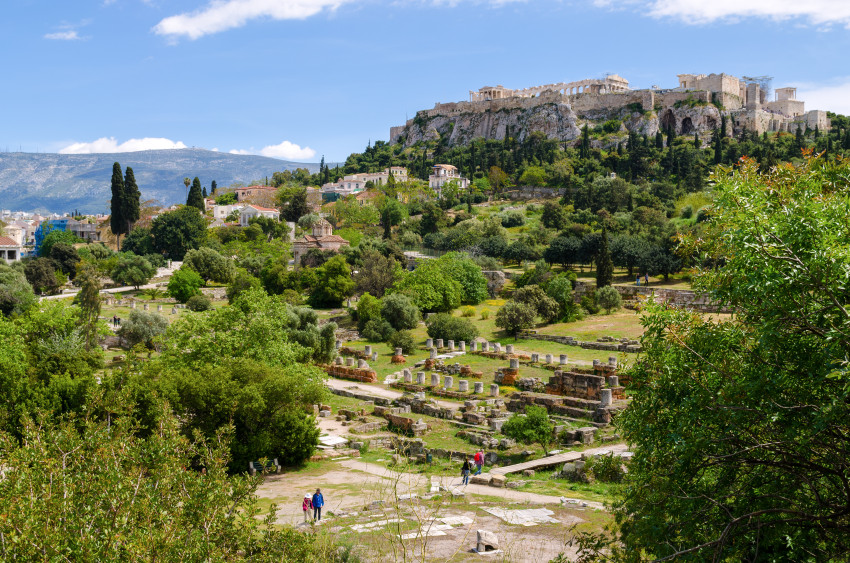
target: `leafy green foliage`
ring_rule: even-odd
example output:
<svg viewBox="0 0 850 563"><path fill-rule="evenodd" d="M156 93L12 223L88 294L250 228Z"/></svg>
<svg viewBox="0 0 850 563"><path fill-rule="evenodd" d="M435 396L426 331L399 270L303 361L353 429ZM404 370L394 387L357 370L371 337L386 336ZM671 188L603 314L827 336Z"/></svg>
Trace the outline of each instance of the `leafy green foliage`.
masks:
<svg viewBox="0 0 850 563"><path fill-rule="evenodd" d="M613 264L609 248L607 229L603 228L600 238L600 243L596 258L597 269L596 272L596 282L597 288L602 288L606 286L610 286L613 280Z"/></svg>
<svg viewBox="0 0 850 563"><path fill-rule="evenodd" d="M422 312L448 312L458 307L461 303L463 289L460 283L451 277L438 265L436 260L429 260L421 262L414 271L407 274L395 285L394 290L409 296Z"/></svg>
<svg viewBox="0 0 850 563"><path fill-rule="evenodd" d="M130 254L125 254L119 257L109 275L117 285L132 286L138 289L142 285L147 284L156 273L156 268L152 266L146 258Z"/></svg>
<svg viewBox="0 0 850 563"><path fill-rule="evenodd" d="M232 260L226 258L214 249L207 247L200 247L202 248L189 250L185 255L183 262L184 267L188 267L198 273L205 282L213 281L221 283L229 283L233 277L234 271L234 266Z"/></svg>
<svg viewBox="0 0 850 563"><path fill-rule="evenodd" d="M128 319L123 319L117 334L123 339L132 347L138 344L142 344L149 348L154 348L157 337L163 335L168 327L168 322L165 317L157 313L139 310L132 310Z"/></svg>
<svg viewBox="0 0 850 563"><path fill-rule="evenodd" d="M202 213L205 211L201 183L198 177L195 177L192 182L191 188L189 190L186 203L186 206L196 208Z"/></svg>
<svg viewBox="0 0 850 563"><path fill-rule="evenodd" d="M80 257L75 247L69 244L62 242L58 242L51 247L49 256L55 263L58 269L62 271L70 280L75 278L77 265L80 261Z"/></svg>
<svg viewBox="0 0 850 563"><path fill-rule="evenodd" d="M449 340L470 342L478 336L478 330L474 323L467 319L456 317L446 313L440 313L430 316L426 321L427 333L429 337L437 339Z"/></svg>
<svg viewBox="0 0 850 563"><path fill-rule="evenodd" d="M316 284L313 289L308 300L309 304L315 308L328 308L341 306L343 300L353 294L355 284L351 277L351 269L343 257L338 255L331 258L316 270Z"/></svg>
<svg viewBox="0 0 850 563"><path fill-rule="evenodd" d="M551 279L546 287L546 293L557 303L559 308L558 317L561 321L569 322L576 319L578 312L578 307L574 300L572 281L571 277L567 274L561 274Z"/></svg>
<svg viewBox="0 0 850 563"><path fill-rule="evenodd" d="M529 285L516 290L513 295L513 301L527 305L545 322L550 322L557 317L561 309L561 305L551 297L538 285Z"/></svg>
<svg viewBox="0 0 850 563"><path fill-rule="evenodd" d="M72 245L83 242L82 240L75 236L72 232L53 228L49 230L42 240L42 244L39 248L39 256L48 258L51 257L52 250L54 245L61 243Z"/></svg>
<svg viewBox="0 0 850 563"><path fill-rule="evenodd" d="M394 258L384 255L376 249L370 249L362 254L362 265L358 267L353 276L357 292L368 293L379 298L402 277L403 273L400 265Z"/></svg>
<svg viewBox="0 0 850 563"><path fill-rule="evenodd" d="M202 294L191 296L186 302L186 307L190 310L196 312L201 312L209 310L212 308L212 302L210 298Z"/></svg>
<svg viewBox="0 0 850 563"><path fill-rule="evenodd" d="M550 420L546 408L530 405L525 408L525 415L516 413L503 424L501 432L505 435L525 445L539 444L544 449L544 456L548 455L548 449L554 440L554 426Z"/></svg>
<svg viewBox="0 0 850 563"><path fill-rule="evenodd" d="M607 313L622 307L622 299L619 292L613 286L606 286L596 291L596 302L599 307L605 309Z"/></svg>
<svg viewBox="0 0 850 563"><path fill-rule="evenodd" d="M154 249L174 260L182 260L188 250L200 247L207 237L207 231L205 221L199 210L191 206L185 206L173 211L163 213L153 220L151 227L151 234L153 238Z"/></svg>
<svg viewBox="0 0 850 563"><path fill-rule="evenodd" d="M399 330L392 333L388 339L388 343L393 349L397 348L401 348L404 354L413 354L416 350L416 342L411 332L407 330Z"/></svg>
<svg viewBox="0 0 850 563"><path fill-rule="evenodd" d="M40 257L25 262L24 272L27 280L35 292L40 294L47 293L54 293L58 287L58 283L56 275L56 269L54 261L48 258Z"/></svg>
<svg viewBox="0 0 850 563"><path fill-rule="evenodd" d="M8 317L20 315L25 313L38 302L32 288L23 272L5 264L0 264L0 316L4 316Z"/></svg>
<svg viewBox="0 0 850 563"><path fill-rule="evenodd" d="M237 268L232 280L227 287L226 293L229 303L233 303L240 294L251 289L258 289L261 285L259 279L252 275L246 270L242 268Z"/></svg>
<svg viewBox="0 0 850 563"><path fill-rule="evenodd" d="M409 297L403 294L394 294L385 296L382 300L381 311L381 316L396 330L403 330L414 329L418 325L420 318L420 311Z"/></svg>
<svg viewBox="0 0 850 563"><path fill-rule="evenodd" d="M172 274L167 287L169 294L181 303L187 302L191 297L199 294L203 281L199 274L193 270L181 268Z"/></svg>
<svg viewBox="0 0 850 563"><path fill-rule="evenodd" d="M530 305L513 301L509 301L497 311L495 323L497 327L501 328L511 335L515 335L522 331L533 327L538 313Z"/></svg>

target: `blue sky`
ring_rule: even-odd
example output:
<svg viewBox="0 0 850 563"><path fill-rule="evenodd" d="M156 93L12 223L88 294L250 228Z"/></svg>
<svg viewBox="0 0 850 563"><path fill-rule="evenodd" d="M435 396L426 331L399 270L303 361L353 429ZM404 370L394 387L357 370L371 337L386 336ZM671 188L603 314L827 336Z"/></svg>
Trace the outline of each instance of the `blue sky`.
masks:
<svg viewBox="0 0 850 563"><path fill-rule="evenodd" d="M363 150L368 140L387 139L389 127L436 103L468 99L468 90L495 83L514 88L618 73L637 87L675 87L678 72L775 76L773 86L796 85L808 108L850 113L850 2L843 0L605 0L578 2L555 0L91 0L16 0L5 4L0 29L3 64L0 68L0 150L35 152L106 152L185 146L260 154L295 160L343 160L350 152Z"/></svg>

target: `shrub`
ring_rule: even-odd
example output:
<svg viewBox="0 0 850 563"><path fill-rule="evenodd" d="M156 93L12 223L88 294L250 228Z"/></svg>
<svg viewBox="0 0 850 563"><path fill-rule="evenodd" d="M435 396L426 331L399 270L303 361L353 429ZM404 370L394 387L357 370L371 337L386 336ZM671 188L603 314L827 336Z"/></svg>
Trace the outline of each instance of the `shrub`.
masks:
<svg viewBox="0 0 850 563"><path fill-rule="evenodd" d="M362 337L369 341L376 342L382 342L387 340L391 336L394 331L393 327L385 320L381 318L374 318L366 322L363 330L360 332Z"/></svg>
<svg viewBox="0 0 850 563"><path fill-rule="evenodd" d="M604 482L615 483L621 483L625 476L625 472L623 467L622 458L615 456L611 454L593 457L588 461L586 471L590 472L596 480Z"/></svg>
<svg viewBox="0 0 850 563"><path fill-rule="evenodd" d="M606 309L606 310L609 315L612 310L619 309L622 305L622 300L618 291L613 286L607 286L600 289L596 292L596 301L599 307Z"/></svg>
<svg viewBox="0 0 850 563"><path fill-rule="evenodd" d="M468 307L463 307L461 310L461 316L464 317L474 317L475 315L475 308L470 306L466 306Z"/></svg>
<svg viewBox="0 0 850 563"><path fill-rule="evenodd" d="M234 271L232 260L228 259L212 248L206 247L202 247L195 250L190 250L185 254L183 267L189 268L195 271L203 278L205 282L210 281L222 283L229 283L233 277Z"/></svg>
<svg viewBox="0 0 850 563"><path fill-rule="evenodd" d="M528 329L534 326L534 322L537 315L536 311L530 306L524 303L520 303L515 301L510 301L498 310L496 317L496 326L505 330L508 334L515 335L523 330Z"/></svg>
<svg viewBox="0 0 850 563"><path fill-rule="evenodd" d="M439 313L432 316L426 320L427 333L429 337L437 339L460 341L471 341L478 336L478 331L474 324L468 320L452 316L451 314Z"/></svg>
<svg viewBox="0 0 850 563"><path fill-rule="evenodd" d="M355 310L352 310L353 317L357 322L358 326L358 330L363 331L367 323L371 320L381 318L382 302L367 292L360 297Z"/></svg>
<svg viewBox="0 0 850 563"><path fill-rule="evenodd" d="M168 327L168 322L165 317L156 313L136 310L132 310L130 314L129 318L123 321L117 333L122 338L132 347L140 343L152 349L154 345L153 341L156 337L164 333Z"/></svg>
<svg viewBox="0 0 850 563"><path fill-rule="evenodd" d="M240 294L247 290L260 288L260 280L252 275L246 269L238 268L232 280L228 285L226 290L226 294L229 302L233 303Z"/></svg>
<svg viewBox="0 0 850 563"><path fill-rule="evenodd" d="M490 314L490 310L488 309L483 309L480 315L481 320L485 320L489 319Z"/></svg>
<svg viewBox="0 0 850 563"><path fill-rule="evenodd" d="M499 214L502 226L506 228L517 227L525 224L525 217L523 213L517 210L510 210Z"/></svg>
<svg viewBox="0 0 850 563"><path fill-rule="evenodd" d="M590 314L595 314L599 312L599 307L596 302L596 293L594 289L590 291L581 297L581 307Z"/></svg>
<svg viewBox="0 0 850 563"><path fill-rule="evenodd" d="M414 329L418 325L420 318L420 311L408 296L403 294L392 294L386 296L382 299L381 312L381 316L396 330Z"/></svg>
<svg viewBox="0 0 850 563"><path fill-rule="evenodd" d="M540 286L536 285L530 285L517 289L514 293L513 300L519 303L523 303L527 305L545 322L550 322L559 316L560 309L560 304L544 292Z"/></svg>
<svg viewBox="0 0 850 563"><path fill-rule="evenodd" d="M404 354L410 354L414 352L416 348L416 344L411 332L406 330L400 330L392 333L388 340L389 345L394 349L397 348L401 348Z"/></svg>
<svg viewBox="0 0 850 563"><path fill-rule="evenodd" d="M182 269L174 272L167 286L169 294L181 303L185 303L189 298L200 293L200 288L203 284L203 281L199 274L193 270L180 268Z"/></svg>
<svg viewBox="0 0 850 563"><path fill-rule="evenodd" d="M212 302L210 298L203 294L199 294L191 297L186 301L186 307L192 311L199 312L210 310L212 307Z"/></svg>
<svg viewBox="0 0 850 563"><path fill-rule="evenodd" d="M138 289L142 285L146 284L156 274L156 268L144 257L132 255L125 255L119 259L109 274L113 281L120 285L126 285L133 286Z"/></svg>

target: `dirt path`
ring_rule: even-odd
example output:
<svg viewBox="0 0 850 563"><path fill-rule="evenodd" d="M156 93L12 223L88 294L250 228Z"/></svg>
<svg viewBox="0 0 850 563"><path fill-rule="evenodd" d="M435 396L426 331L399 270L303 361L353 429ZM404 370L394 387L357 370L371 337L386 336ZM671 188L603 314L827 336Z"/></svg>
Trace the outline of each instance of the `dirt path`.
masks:
<svg viewBox="0 0 850 563"><path fill-rule="evenodd" d="M351 389L360 390L379 397L390 399L399 399L404 393L381 386L338 379L330 377L325 381L329 388L342 390ZM437 400L439 406L444 408L457 409L462 406L461 403Z"/></svg>

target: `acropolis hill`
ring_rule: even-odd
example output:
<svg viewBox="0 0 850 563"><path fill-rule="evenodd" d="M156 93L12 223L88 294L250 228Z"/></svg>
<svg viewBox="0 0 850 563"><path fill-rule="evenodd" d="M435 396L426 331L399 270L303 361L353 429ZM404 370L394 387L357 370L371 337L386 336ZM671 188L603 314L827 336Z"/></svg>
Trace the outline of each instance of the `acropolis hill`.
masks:
<svg viewBox="0 0 850 563"><path fill-rule="evenodd" d="M766 131L795 131L799 128L827 130L830 123L824 110L805 111L804 102L796 99L796 87L776 88L773 100L768 101L768 95L759 79L744 79L722 74L679 74L676 88L630 89L628 80L617 75L609 75L601 79L588 79L566 83L556 83L514 90L500 86L488 86L469 92L469 102L437 103L433 109L420 111L404 125L390 128L390 141L410 146L420 141L445 138L448 145L464 144L475 138L503 139L507 133L520 140L537 130L549 137L565 141L577 139L584 124L619 119L627 130L649 135L674 128L678 135L708 135L719 127L722 115L728 118L727 134L736 134L745 129L761 134Z"/></svg>

